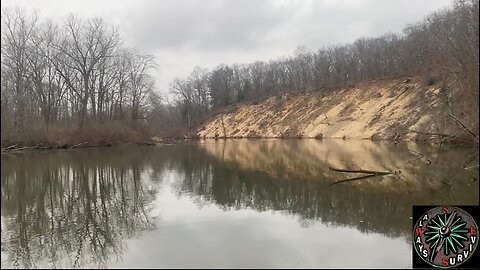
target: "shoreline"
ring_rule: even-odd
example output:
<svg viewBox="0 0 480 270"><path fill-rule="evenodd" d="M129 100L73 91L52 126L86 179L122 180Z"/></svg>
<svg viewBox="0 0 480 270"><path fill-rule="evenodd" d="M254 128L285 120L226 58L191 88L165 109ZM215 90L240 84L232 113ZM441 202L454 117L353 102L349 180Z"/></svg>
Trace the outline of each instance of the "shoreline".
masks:
<svg viewBox="0 0 480 270"><path fill-rule="evenodd" d="M100 149L105 148L132 146L138 147L145 146L153 146L179 144L191 141L215 141L238 140L313 140L320 141L327 140L340 140L347 141L351 140L356 141L369 141L373 142L398 144L411 142L435 146L443 145L466 146L475 146L475 142L458 140L443 141L428 139L423 140L407 139L400 140L382 139L360 138L352 137L354 138L328 137L319 138L311 137L225 137L206 137L202 138L198 137L192 138L179 138L171 138L163 139L159 142L153 142L155 141L141 143L137 142L131 142L119 144L108 143L98 144L89 144L88 142L76 144L52 145L45 145L39 144L33 145L15 144L4 147L1 149L2 154L16 153L28 151L59 150L94 148Z"/></svg>

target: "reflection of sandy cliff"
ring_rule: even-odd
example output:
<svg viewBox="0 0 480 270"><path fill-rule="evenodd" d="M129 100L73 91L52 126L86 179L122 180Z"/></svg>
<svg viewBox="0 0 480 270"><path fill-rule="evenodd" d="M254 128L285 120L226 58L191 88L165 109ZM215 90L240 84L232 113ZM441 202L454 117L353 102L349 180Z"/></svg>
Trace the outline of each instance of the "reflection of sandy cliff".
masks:
<svg viewBox="0 0 480 270"><path fill-rule="evenodd" d="M343 168L385 171L401 171L400 175L394 175L349 182L341 185L350 185L362 189L367 188L374 189L379 188L383 191L407 193L412 193L449 188L468 197L472 201L478 200L478 191L472 192L471 185L478 186L478 181L472 182L472 177L478 178L478 171L468 171L461 168L472 153L467 150L456 149L451 151L412 143L398 145L389 143L383 143L361 140L290 140L273 139L269 140L242 140L213 141L207 140L200 147L221 161L238 165L243 168L262 171L274 176L288 179L295 178L332 182L362 175L329 171L328 166ZM424 154L423 158L414 152Z"/></svg>
<svg viewBox="0 0 480 270"><path fill-rule="evenodd" d="M230 140L225 141L207 141L200 145L188 149L188 153L176 152L177 159L182 162L176 163L182 173L175 190L196 197L200 203L213 202L225 209L237 209L250 208L260 211L280 211L298 215L303 225L318 220L334 226L351 226L365 232L375 232L394 237L404 236L410 242L411 223L411 206L417 204L478 204L478 181L471 182L466 177L479 174L457 169L455 164L466 159L465 152L440 152L436 156L430 154L436 150L418 146L414 149L425 154L432 160L432 164L425 169L425 165L417 161L405 167L411 175L418 174L417 179L409 179L402 173L402 180L386 179L380 181L373 179L363 180L330 186L329 184L346 176L329 171L325 160L338 166L360 166L365 169L371 169L368 164L377 164L373 168L388 169L397 164L403 165L403 157L409 159L416 156L407 150L395 149L396 146L380 145L370 142L345 149L344 141L332 142L323 142L299 140ZM453 183L446 186L437 180L438 176L449 180ZM457 160L449 164L449 158ZM440 166L448 166L440 170Z"/></svg>

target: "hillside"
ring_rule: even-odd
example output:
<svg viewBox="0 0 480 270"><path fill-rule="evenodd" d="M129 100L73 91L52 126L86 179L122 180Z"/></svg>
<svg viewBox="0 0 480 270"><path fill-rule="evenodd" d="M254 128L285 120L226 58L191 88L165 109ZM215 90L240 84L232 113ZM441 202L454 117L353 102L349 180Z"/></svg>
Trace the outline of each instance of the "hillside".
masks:
<svg viewBox="0 0 480 270"><path fill-rule="evenodd" d="M257 137L280 138L313 138L318 137L375 139L390 140L434 140L450 138L458 135L459 128L453 122L444 98L442 98L440 83L425 83L421 78L401 78L403 79L381 80L361 83L354 86L334 90L318 89L292 94L285 94L267 98L262 101L227 107L202 124L199 128L197 134L202 138L253 138Z"/></svg>

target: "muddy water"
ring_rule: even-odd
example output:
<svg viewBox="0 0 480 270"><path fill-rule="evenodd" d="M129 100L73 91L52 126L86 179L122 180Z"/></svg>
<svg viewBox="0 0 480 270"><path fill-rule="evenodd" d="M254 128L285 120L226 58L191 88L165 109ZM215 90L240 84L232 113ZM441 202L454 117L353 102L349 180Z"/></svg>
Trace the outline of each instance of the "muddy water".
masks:
<svg viewBox="0 0 480 270"><path fill-rule="evenodd" d="M44 151L1 155L1 267L305 267L411 267L411 205L416 204L479 204L479 167L463 169L478 164L478 152L468 148L406 144L390 144L350 140L229 140L193 142L187 144L150 147ZM330 171L329 166L339 168L390 171L392 175L345 181L363 175Z"/></svg>

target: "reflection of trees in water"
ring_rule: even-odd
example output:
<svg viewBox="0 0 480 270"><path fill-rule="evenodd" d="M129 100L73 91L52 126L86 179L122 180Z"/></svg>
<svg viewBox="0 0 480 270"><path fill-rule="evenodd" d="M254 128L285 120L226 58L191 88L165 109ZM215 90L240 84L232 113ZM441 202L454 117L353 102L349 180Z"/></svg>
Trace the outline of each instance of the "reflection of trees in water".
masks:
<svg viewBox="0 0 480 270"><path fill-rule="evenodd" d="M353 226L364 232L378 232L392 237L407 236L410 230L410 209L411 205L407 199L403 199L398 195L375 193L367 193L348 187L333 189L326 184L315 181L296 181L275 179L263 173L251 171L240 171L223 167L213 166L209 174L204 174L204 167L196 171L190 168L190 174L186 174L179 184L179 192L187 192L216 203L225 209L234 209L251 208L259 211L278 210L301 216L302 224L307 224L314 220L318 220L336 226Z"/></svg>
<svg viewBox="0 0 480 270"><path fill-rule="evenodd" d="M312 174L327 176L323 160L308 161L315 156L299 161L290 166L278 157L299 156L305 148L296 148L297 141L290 148L285 141L278 141L280 145L270 144L269 155L276 155L276 161L265 168L264 159L258 158L254 146L241 153L248 162L239 163L232 157L238 154L220 150L217 156L197 145L180 145L145 148L82 150L47 153L29 153L22 157L2 156L1 184L2 196L2 252L6 252L15 265L22 267L41 267L106 266L108 261L118 258L124 248L122 240L141 230L151 228L144 206L153 199L155 191L140 179L147 175L154 182L161 182L173 170L182 176L173 183L176 192L190 195L198 203L214 203L225 209L251 208L260 211L277 210L298 216L302 225L318 220L333 226L352 226L364 232L377 232L391 237L404 236L409 237L411 229L411 204L478 204L478 180L469 186L459 178L452 188L428 189L431 185L419 183L411 194L359 185L341 184L330 187L330 183L335 179L320 180ZM428 171L413 171L424 179L435 178L437 173L458 174L447 163L458 158L463 153L459 152L454 155L436 158ZM284 155L278 152L279 147L286 151ZM302 170L310 172L305 175Z"/></svg>
<svg viewBox="0 0 480 270"><path fill-rule="evenodd" d="M6 249L14 267L62 267L105 266L108 260L117 259L123 250L122 240L134 233L152 226L144 209L146 201L152 199L152 194L145 190L140 180L140 168L135 164L128 165L107 163L100 161L93 155L82 156L73 160L62 160L62 155L52 155L45 160L40 157L17 161L2 157L2 249ZM127 160L124 164L130 164Z"/></svg>
<svg viewBox="0 0 480 270"><path fill-rule="evenodd" d="M464 183L457 186L455 191L439 190L415 190L408 194L389 189L384 190L345 184L332 187L328 185L331 181L318 181L318 179L296 179L291 172L288 176L283 177L281 172L286 170L282 163L277 164L276 173L271 173L272 167L268 168L268 173L262 171L262 163L258 164L258 168L242 168L232 160L223 161L221 154L217 156L210 155L199 149L181 157L181 169L184 173L183 179L178 183L178 191L190 193L200 197L207 201L212 201L227 209L232 208L236 209L248 207L261 211L272 210L285 211L289 213L299 215L302 223L307 225L313 220L320 220L328 224L346 226L353 226L364 232L376 232L391 236L409 236L411 228L411 204L432 204L453 203L461 203L476 198L472 192L468 193L469 186ZM417 171L418 175L427 175L429 171ZM371 179L372 184L382 179ZM250 153L252 160L257 153ZM322 175L322 171L318 171L318 175Z"/></svg>

